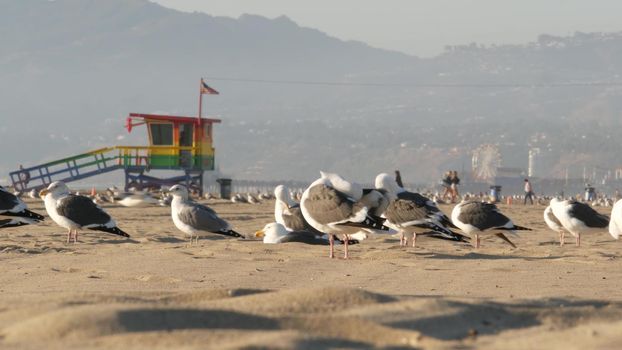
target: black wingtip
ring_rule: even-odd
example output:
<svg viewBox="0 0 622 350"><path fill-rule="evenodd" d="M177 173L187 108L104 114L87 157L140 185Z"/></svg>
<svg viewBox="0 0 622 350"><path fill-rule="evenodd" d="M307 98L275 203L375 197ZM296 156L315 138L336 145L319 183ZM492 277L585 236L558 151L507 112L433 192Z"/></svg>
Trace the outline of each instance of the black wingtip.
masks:
<svg viewBox="0 0 622 350"><path fill-rule="evenodd" d="M220 234L231 237L240 238L244 239L247 238L243 235L235 231L230 229L231 230L225 230L218 232Z"/></svg>
<svg viewBox="0 0 622 350"><path fill-rule="evenodd" d="M44 221L44 216L26 209L24 212L27 216L29 218L39 221Z"/></svg>
<svg viewBox="0 0 622 350"><path fill-rule="evenodd" d="M27 209L24 210L17 213L5 212L2 214L3 216L14 217L19 217L29 219L31 219L35 221L43 221L45 217L41 215L33 212Z"/></svg>
<svg viewBox="0 0 622 350"><path fill-rule="evenodd" d="M514 225L515 226L511 229L513 230L517 230L532 231L532 229L526 227Z"/></svg>
<svg viewBox="0 0 622 350"><path fill-rule="evenodd" d="M105 232L121 236L128 238L131 236L117 227L110 228L101 226L103 227L98 227L92 228L90 229L95 230Z"/></svg>

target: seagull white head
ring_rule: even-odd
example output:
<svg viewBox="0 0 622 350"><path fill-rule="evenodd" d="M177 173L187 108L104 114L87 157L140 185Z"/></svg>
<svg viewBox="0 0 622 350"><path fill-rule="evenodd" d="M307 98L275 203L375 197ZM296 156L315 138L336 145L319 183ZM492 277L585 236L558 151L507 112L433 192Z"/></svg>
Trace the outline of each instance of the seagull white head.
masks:
<svg viewBox="0 0 622 350"><path fill-rule="evenodd" d="M293 202L290 196L290 191L288 187L284 185L278 185L274 190L274 194L277 200L286 203L287 205L291 205L294 203Z"/></svg>
<svg viewBox="0 0 622 350"><path fill-rule="evenodd" d="M175 197L180 198L184 200L187 200L189 196L189 193L186 187L178 184L170 188L168 192L175 198Z"/></svg>
<svg viewBox="0 0 622 350"><path fill-rule="evenodd" d="M48 187L40 192L39 195L41 198L45 198L48 194L53 196L54 197L62 196L63 195L67 195L70 193L69 189L65 183L61 181L55 181L57 182L52 182Z"/></svg>
<svg viewBox="0 0 622 350"><path fill-rule="evenodd" d="M376 176L375 183L375 188L377 189L384 190L391 194L395 194L405 191L397 183L393 177L386 173L382 173Z"/></svg>
<svg viewBox="0 0 622 350"><path fill-rule="evenodd" d="M279 239L285 236L289 233L284 226L279 223L273 222L275 223L270 223L265 225L263 229L256 232L255 237L259 238L263 238L263 242L269 244L274 244L278 243Z"/></svg>

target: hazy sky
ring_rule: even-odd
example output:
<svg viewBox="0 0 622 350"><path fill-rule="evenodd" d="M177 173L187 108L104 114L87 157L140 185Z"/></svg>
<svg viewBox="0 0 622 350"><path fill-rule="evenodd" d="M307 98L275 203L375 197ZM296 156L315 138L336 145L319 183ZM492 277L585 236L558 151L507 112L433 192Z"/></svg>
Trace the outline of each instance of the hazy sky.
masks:
<svg viewBox="0 0 622 350"><path fill-rule="evenodd" d="M353 39L363 41L373 46L397 50L421 56L429 56L439 53L446 44L491 43L522 43L535 40L540 33L565 35L580 31L622 31L622 0L384 0L193 0L152 0L165 6L185 11L200 11L215 15L235 17L245 13L262 15L273 18L284 14L303 26L315 28L342 39Z"/></svg>

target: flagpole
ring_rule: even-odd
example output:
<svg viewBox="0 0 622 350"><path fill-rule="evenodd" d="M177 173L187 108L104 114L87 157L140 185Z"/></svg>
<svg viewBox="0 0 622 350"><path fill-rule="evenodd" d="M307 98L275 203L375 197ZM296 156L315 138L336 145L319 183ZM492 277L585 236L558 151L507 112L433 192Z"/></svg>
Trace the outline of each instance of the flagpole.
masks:
<svg viewBox="0 0 622 350"><path fill-rule="evenodd" d="M199 126L201 121L202 115L202 95L203 97L202 89L202 85L203 79L201 79L199 93L199 107L198 118Z"/></svg>

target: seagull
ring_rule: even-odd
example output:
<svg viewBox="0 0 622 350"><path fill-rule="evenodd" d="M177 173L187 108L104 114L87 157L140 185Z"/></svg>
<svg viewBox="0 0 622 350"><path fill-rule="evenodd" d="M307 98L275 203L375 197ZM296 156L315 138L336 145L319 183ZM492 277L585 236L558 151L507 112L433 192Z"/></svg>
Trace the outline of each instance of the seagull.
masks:
<svg viewBox="0 0 622 350"><path fill-rule="evenodd" d="M264 225L264 228L255 233L255 237L263 239L263 243L268 244L293 243L302 243L312 245L329 245L329 240L328 236L317 231L288 231L282 224L275 222ZM350 240L348 244L357 244L359 240ZM344 242L338 239L335 239L342 245Z"/></svg>
<svg viewBox="0 0 622 350"><path fill-rule="evenodd" d="M487 233L493 233L515 248L517 247L500 231L507 231L514 234L516 230L532 230L525 227L515 225L509 218L502 214L494 204L474 201L469 201L463 200L453 208L451 217L454 224L464 232L470 235L474 235L476 242L476 248L480 248L480 235Z"/></svg>
<svg viewBox="0 0 622 350"><path fill-rule="evenodd" d="M567 200L561 200L557 198L553 198L550 203L553 213L558 219L564 228L575 237L576 246L580 246L580 236L582 232L599 231L605 229L609 224L609 218L605 215L600 214L588 205L577 201L573 199Z"/></svg>
<svg viewBox="0 0 622 350"><path fill-rule="evenodd" d="M247 193L247 202L251 204L260 204L260 202L255 196L250 193Z"/></svg>
<svg viewBox="0 0 622 350"><path fill-rule="evenodd" d="M611 212L611 217L609 225L609 232L614 239L618 240L622 232L622 199L619 199L614 205Z"/></svg>
<svg viewBox="0 0 622 350"><path fill-rule="evenodd" d="M44 220L44 217L27 209L27 205L19 198L7 191L4 187L0 186L0 228L14 227L37 223Z"/></svg>
<svg viewBox="0 0 622 350"><path fill-rule="evenodd" d="M340 234L344 235L344 258L348 259L348 245L349 235L365 228L388 230L380 221L368 215L369 209L361 200L363 196L363 191L360 185L348 182L339 175L321 172L321 177L312 183L304 192L301 198L301 209L304 217L313 228L329 235L330 252L329 257L334 259L334 234Z"/></svg>
<svg viewBox="0 0 622 350"><path fill-rule="evenodd" d="M560 246L564 246L564 241L565 229L559 220L554 214L550 204L544 211L544 220L548 227L559 234Z"/></svg>
<svg viewBox="0 0 622 350"><path fill-rule="evenodd" d="M400 245L407 245L406 233L413 233L412 245L414 248L416 244L417 230L421 233L431 231L435 232L433 237L460 242L469 240L468 238L460 234L453 232L450 228L456 228L447 216L438 208L436 204L426 197L416 193L409 192L399 186L394 178L385 173L380 173L375 180L375 186L378 191L382 191L390 201L383 214L387 219L386 226L393 227L401 234L400 241Z"/></svg>
<svg viewBox="0 0 622 350"><path fill-rule="evenodd" d="M50 184L47 189L41 190L40 195L44 200L46 211L55 223L64 228L68 229L67 243L70 243L73 234L74 243L78 242L78 229L87 229L106 232L125 237L130 237L129 235L117 227L116 223L102 208L97 205L89 198L85 196L70 194L68 187L61 181L57 181Z"/></svg>
<svg viewBox="0 0 622 350"><path fill-rule="evenodd" d="M130 194L119 200L116 203L120 204L126 207L146 207L158 204L158 200L152 197L149 193L138 192L136 193Z"/></svg>
<svg viewBox="0 0 622 350"><path fill-rule="evenodd" d="M288 188L284 185L280 185L275 188L274 193L276 198L275 203L275 210L274 214L276 222L282 225L286 230L293 231L312 231L321 235L323 234L311 226L304 217L299 203L294 202L290 197Z"/></svg>
<svg viewBox="0 0 622 350"><path fill-rule="evenodd" d="M173 222L178 229L186 234L190 235L190 244L195 235L198 244L199 235L211 233L233 237L244 238L243 235L231 229L230 224L218 216L215 211L208 207L189 200L189 194L187 188L182 185L176 185L170 188L169 192L173 197L171 204L171 212Z"/></svg>

